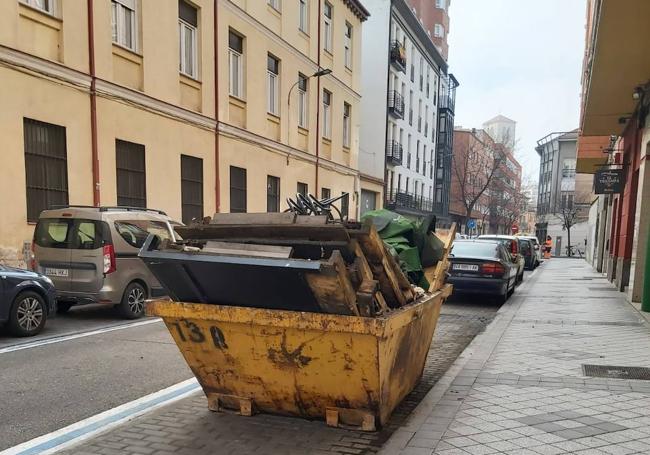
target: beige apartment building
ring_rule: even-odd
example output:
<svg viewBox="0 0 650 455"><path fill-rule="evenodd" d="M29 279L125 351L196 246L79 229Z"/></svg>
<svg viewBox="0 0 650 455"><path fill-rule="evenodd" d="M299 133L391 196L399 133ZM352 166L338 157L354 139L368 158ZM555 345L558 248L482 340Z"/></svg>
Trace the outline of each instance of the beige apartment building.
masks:
<svg viewBox="0 0 650 455"><path fill-rule="evenodd" d="M0 131L3 139L0 187L0 262L22 265L39 211L57 204L145 206L164 210L175 219L185 221L220 211L259 212L284 210L287 198L299 192L333 196L348 192L349 198L341 208L352 218L357 217L359 193L358 149L361 25L368 15L358 0L3 0L0 5Z"/></svg>

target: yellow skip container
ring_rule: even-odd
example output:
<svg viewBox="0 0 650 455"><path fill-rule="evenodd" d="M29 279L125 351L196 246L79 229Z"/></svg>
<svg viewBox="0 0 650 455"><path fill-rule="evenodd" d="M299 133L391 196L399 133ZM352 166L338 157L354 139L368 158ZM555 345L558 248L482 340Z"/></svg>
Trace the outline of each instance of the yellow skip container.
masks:
<svg viewBox="0 0 650 455"><path fill-rule="evenodd" d="M158 299L147 303L147 314L161 317L208 398L208 406L212 410L234 409L244 415L260 412L309 418L324 418L330 426L350 425L370 432L385 424L394 409L420 379L443 302L451 293L451 285L446 286L384 316L375 318L176 302Z"/></svg>

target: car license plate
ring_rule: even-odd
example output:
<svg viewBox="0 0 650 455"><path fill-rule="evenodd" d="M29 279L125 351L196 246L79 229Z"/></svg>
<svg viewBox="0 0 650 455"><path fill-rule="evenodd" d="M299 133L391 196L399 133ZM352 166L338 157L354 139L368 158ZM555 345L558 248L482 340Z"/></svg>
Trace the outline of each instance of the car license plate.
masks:
<svg viewBox="0 0 650 455"><path fill-rule="evenodd" d="M478 265L466 264L453 264L453 269L455 270L468 271L476 271L480 270Z"/></svg>
<svg viewBox="0 0 650 455"><path fill-rule="evenodd" d="M45 271L45 275L57 277L68 277L69 273L68 269L52 268L45 268L44 273Z"/></svg>

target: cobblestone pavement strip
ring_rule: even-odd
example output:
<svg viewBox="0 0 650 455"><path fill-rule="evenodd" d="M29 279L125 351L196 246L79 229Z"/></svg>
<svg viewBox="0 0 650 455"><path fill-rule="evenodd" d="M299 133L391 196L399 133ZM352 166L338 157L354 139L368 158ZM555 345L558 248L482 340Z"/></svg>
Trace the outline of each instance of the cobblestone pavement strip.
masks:
<svg viewBox="0 0 650 455"><path fill-rule="evenodd" d="M332 428L327 427L323 421L313 421L259 414L252 417L242 417L235 415L209 412L205 396L199 394L141 417L106 433L61 452L70 455L98 454L102 455L153 454L163 455L176 454L190 455L203 454L301 454L369 454L376 453L393 432L401 426L411 412L477 334L481 333L497 313L498 305L491 302L473 302L461 300L452 300L444 304L424 370L422 379L414 391L405 398L395 411L388 425L378 433L370 433Z"/></svg>
<svg viewBox="0 0 650 455"><path fill-rule="evenodd" d="M650 454L650 381L587 377L583 373L582 364L646 367L650 365L650 327L637 311L583 261L567 259L553 259L546 264L536 278L513 303L504 306L493 323L467 349L473 353L438 401L431 405L421 423L415 427L407 421L410 432L400 439L392 438L383 448L381 454L425 455L480 454Z"/></svg>

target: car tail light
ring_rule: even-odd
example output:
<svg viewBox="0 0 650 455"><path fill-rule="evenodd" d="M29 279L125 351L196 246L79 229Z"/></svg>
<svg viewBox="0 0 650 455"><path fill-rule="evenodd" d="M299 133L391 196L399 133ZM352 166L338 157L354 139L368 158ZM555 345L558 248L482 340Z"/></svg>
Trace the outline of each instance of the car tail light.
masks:
<svg viewBox="0 0 650 455"><path fill-rule="evenodd" d="M37 263L35 257L35 245L34 241L32 241L30 249L30 270L35 271L36 271Z"/></svg>
<svg viewBox="0 0 650 455"><path fill-rule="evenodd" d="M481 273L485 274L494 275L502 275L505 273L505 269L501 263L495 262L488 262L481 265Z"/></svg>
<svg viewBox="0 0 650 455"><path fill-rule="evenodd" d="M115 253L114 248L112 244L108 244L103 246L103 274L109 274L116 271L116 266Z"/></svg>

